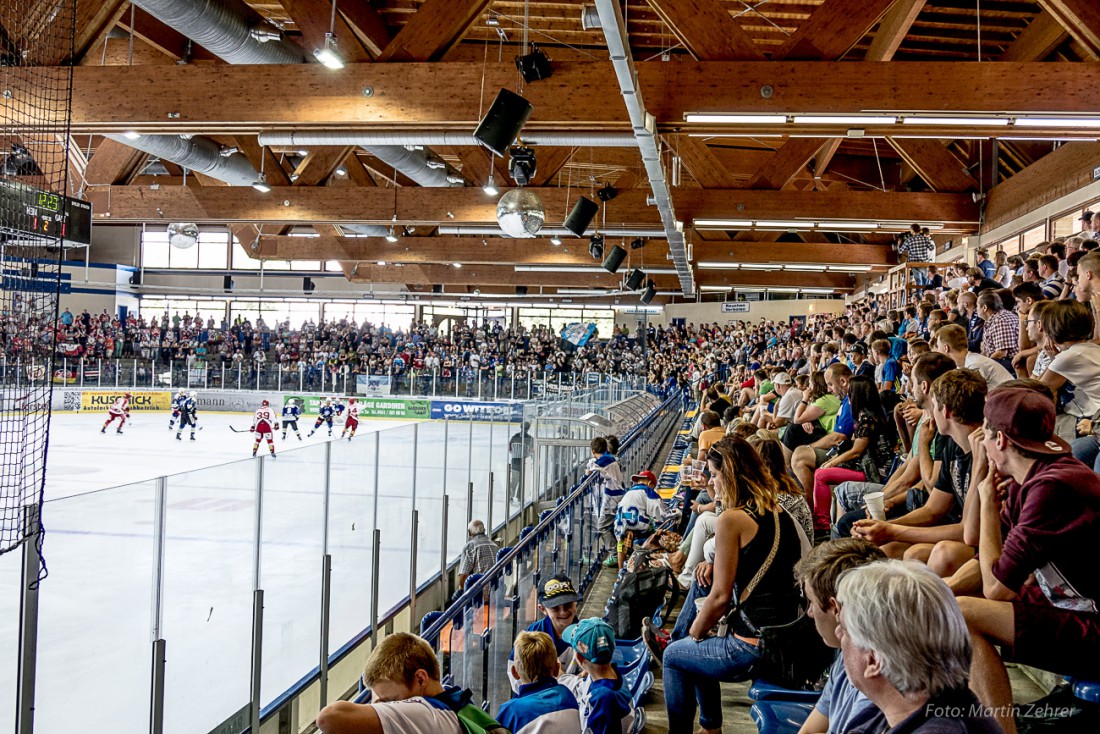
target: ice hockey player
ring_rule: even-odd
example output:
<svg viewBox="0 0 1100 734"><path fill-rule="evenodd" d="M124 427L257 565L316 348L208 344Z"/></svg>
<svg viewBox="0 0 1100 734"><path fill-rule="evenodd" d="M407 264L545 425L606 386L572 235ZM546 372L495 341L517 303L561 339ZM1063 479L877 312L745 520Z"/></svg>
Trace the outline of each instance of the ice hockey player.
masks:
<svg viewBox="0 0 1100 734"><path fill-rule="evenodd" d="M181 406L186 402L187 396L184 389L180 388L172 400L172 409L169 427L170 431L174 428L175 421L180 418Z"/></svg>
<svg viewBox="0 0 1100 734"><path fill-rule="evenodd" d="M197 392L191 391L179 408L179 416L180 420L179 429L176 434L176 440L182 440L181 436L182 432L186 427L190 427L190 440L195 441L195 433L197 425Z"/></svg>
<svg viewBox="0 0 1100 734"><path fill-rule="evenodd" d="M273 441L273 432L280 427L272 412L269 401L264 399L261 406L255 413L251 430L255 435L252 456L255 457L261 441L266 438L270 454L274 459L275 453Z"/></svg>
<svg viewBox="0 0 1100 734"><path fill-rule="evenodd" d="M344 428L341 435L342 440L350 429L350 434L347 437L349 441L354 437L358 424L359 406L355 398L350 398L346 410L346 414Z"/></svg>
<svg viewBox="0 0 1100 734"><path fill-rule="evenodd" d="M114 402L108 410L108 417L101 430L101 433L106 433L107 428L116 418L119 419L119 424L115 432L120 435L123 433L122 428L126 420L130 415L130 407L131 393L126 393Z"/></svg>
<svg viewBox="0 0 1100 734"><path fill-rule="evenodd" d="M326 398L324 403L320 407L318 413L318 417L313 428L308 435L310 438L323 423L327 423L328 431L328 436L332 437L333 422L335 413L335 409L331 398Z"/></svg>
<svg viewBox="0 0 1100 734"><path fill-rule="evenodd" d="M346 407L343 399L339 396L335 396L331 399L335 412L335 416L338 417L342 416L344 412Z"/></svg>
<svg viewBox="0 0 1100 734"><path fill-rule="evenodd" d="M301 442L302 438L298 430L297 421L301 412L298 406L296 398L289 398L283 408L282 413L282 440L286 439L288 428L292 430Z"/></svg>

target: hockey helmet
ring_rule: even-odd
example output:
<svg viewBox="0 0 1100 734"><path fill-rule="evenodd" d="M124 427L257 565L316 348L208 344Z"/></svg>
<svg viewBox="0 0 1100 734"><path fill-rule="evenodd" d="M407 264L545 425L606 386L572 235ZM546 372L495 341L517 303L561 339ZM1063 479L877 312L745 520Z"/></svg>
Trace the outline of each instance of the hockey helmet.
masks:
<svg viewBox="0 0 1100 734"><path fill-rule="evenodd" d="M261 404L262 404L263 407L268 407L270 404L268 400L267 399L263 399Z"/></svg>
<svg viewBox="0 0 1100 734"><path fill-rule="evenodd" d="M197 398L197 392L195 391L190 391L189 396L191 399Z"/></svg>

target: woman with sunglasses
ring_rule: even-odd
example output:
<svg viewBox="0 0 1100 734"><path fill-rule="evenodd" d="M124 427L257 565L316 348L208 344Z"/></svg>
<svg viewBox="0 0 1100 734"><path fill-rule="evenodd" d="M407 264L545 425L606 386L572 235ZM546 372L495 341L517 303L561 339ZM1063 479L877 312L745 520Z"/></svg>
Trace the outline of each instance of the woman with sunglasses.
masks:
<svg viewBox="0 0 1100 734"><path fill-rule="evenodd" d="M783 510L778 501L778 485L754 448L741 438L727 437L714 444L706 455L714 496L726 510L717 518L714 562L697 565L694 581L663 656L665 697L671 732L691 731L699 705L699 733L720 732L722 723L720 682L747 680L759 655L758 626L788 624L799 615L800 601L793 579L793 569L801 555L801 543L794 519ZM740 611L728 614L728 633L718 637L713 631L741 598Z"/></svg>

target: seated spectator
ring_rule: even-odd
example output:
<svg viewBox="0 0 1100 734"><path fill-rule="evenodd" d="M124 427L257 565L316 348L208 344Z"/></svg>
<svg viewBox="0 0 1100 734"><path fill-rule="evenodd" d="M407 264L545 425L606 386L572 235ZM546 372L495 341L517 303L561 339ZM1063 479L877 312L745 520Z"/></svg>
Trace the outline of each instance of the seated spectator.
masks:
<svg viewBox="0 0 1100 734"><path fill-rule="evenodd" d="M839 608L836 599L837 580L848 570L887 558L878 548L865 541L849 538L827 542L816 547L797 564L795 574L806 598L809 614L814 620L817 631L828 646L835 649L840 647L837 631ZM826 684L813 710L799 730L799 734L841 733L849 731L849 725L863 714L873 712L874 706L868 698L851 684L848 679L843 656L838 654L829 672Z"/></svg>
<svg viewBox="0 0 1100 734"><path fill-rule="evenodd" d="M643 541L665 520L676 511L667 506L655 490L658 481L654 472L646 470L631 477L632 487L624 495L617 508L614 527L617 540L617 567L621 569L636 542Z"/></svg>
<svg viewBox="0 0 1100 734"><path fill-rule="evenodd" d="M949 324L941 327L935 334L935 345L937 350L953 359L958 367L975 371L987 382L990 387L994 387L1003 382L1010 380L1012 376L1004 366L988 357L969 350L965 332L960 326Z"/></svg>
<svg viewBox="0 0 1100 734"><path fill-rule="evenodd" d="M472 520L468 527L468 540L462 551L458 570L457 589L456 593L461 594L467 578L473 574L482 574L489 570L495 563L499 546L488 537L482 520Z"/></svg>
<svg viewBox="0 0 1100 734"><path fill-rule="evenodd" d="M985 323L981 348L981 354L1001 364L1007 371L1011 369L1012 359L1018 350L1019 320L1015 313L1004 306L998 293L986 291L978 296L978 313Z"/></svg>
<svg viewBox="0 0 1100 734"><path fill-rule="evenodd" d="M920 508L892 521L860 520L853 527L852 534L882 546L887 555L927 561L934 546L941 541L953 541L961 545L963 540L962 513L970 487L973 443L978 439L972 435L980 429L985 396L987 391L986 383L974 371L955 369L939 377L932 385L932 412L936 428L942 439L939 444L941 471L927 502ZM960 558L953 559L957 567L973 556L973 551L960 550Z"/></svg>
<svg viewBox="0 0 1100 734"><path fill-rule="evenodd" d="M969 292L964 292L959 295L959 309L961 318L957 323L966 330L968 349L972 352L980 352L980 347L984 332L984 323L977 311L977 294Z"/></svg>
<svg viewBox="0 0 1100 734"><path fill-rule="evenodd" d="M1062 405L1056 428L1058 436L1068 441L1077 437L1079 423L1081 434L1092 433L1092 420L1100 413L1100 345L1092 340L1094 328L1093 317L1086 306L1076 301L1056 301L1048 304L1042 309L1040 318L1043 331L1058 352L1039 379L1057 393L1069 384L1075 388L1068 400L1059 400Z"/></svg>
<svg viewBox="0 0 1100 734"><path fill-rule="evenodd" d="M804 555L812 547L814 538L812 512L801 490L786 470L781 445L765 432L759 431L745 440L755 449L778 486L777 498L781 507L794 518L799 531Z"/></svg>
<svg viewBox="0 0 1100 734"><path fill-rule="evenodd" d="M699 563L691 589L676 622L672 641L663 652L665 698L670 731L685 732L693 729L698 701L701 731L720 731L722 716L719 682L745 680L759 656L759 625L784 624L794 620L799 614L799 600L789 577L802 551L794 521L778 504L776 485L754 449L742 440L727 438L713 446L707 458L718 496L726 510L717 518L715 563ZM730 619L728 636L710 636L710 631L729 610L735 584L739 592L739 613ZM705 598L700 607L694 600Z"/></svg>
<svg viewBox="0 0 1100 734"><path fill-rule="evenodd" d="M408 734L412 732L438 732L442 734L462 734L467 730L460 720L466 720L493 734L507 734L507 730L471 702L471 692L455 687L444 687L440 681L440 671L435 652L427 642L411 633L398 632L385 636L368 658L363 675L364 684L372 691L372 704L355 704L348 701L338 701L321 709L316 720L317 728L325 734Z"/></svg>
<svg viewBox="0 0 1100 734"><path fill-rule="evenodd" d="M840 400L830 392L824 371L816 371L809 375L810 381L809 389L805 391L796 411L793 422L779 433L783 447L792 452L800 446L812 443L827 435L833 428L840 405Z"/></svg>
<svg viewBox="0 0 1100 734"><path fill-rule="evenodd" d="M725 436L725 431L722 427L719 414L711 410L707 410L702 412L700 420L702 428L698 441L698 448L697 457L705 456L706 451L713 443Z"/></svg>
<svg viewBox="0 0 1100 734"><path fill-rule="evenodd" d="M1000 734L1000 726L982 710L967 684L972 652L964 618L947 584L924 566L912 561L877 561L847 571L838 581L836 598L839 608L837 633L849 681L875 705L868 718L860 717L847 731L856 734L887 732L951 732L961 734Z"/></svg>
<svg viewBox="0 0 1100 734"><path fill-rule="evenodd" d="M825 532L831 528L832 489L834 485L849 481L884 482L893 460L893 452L897 437L883 410L879 395L871 378L856 376L849 381L848 396L856 425L852 437L835 447L836 454L820 465L813 474L813 509L815 531Z"/></svg>
<svg viewBox="0 0 1100 734"><path fill-rule="evenodd" d="M886 518L892 519L923 506L939 475L940 467L937 446L938 437L931 411L931 386L937 378L956 368L953 361L947 356L939 353L927 353L914 362L910 384L911 401L900 407L903 419L914 426L914 439L905 461L884 484L871 481L843 483L834 488L834 496L844 514L833 527L832 538L850 537L853 522L866 518L863 495L881 490L884 494Z"/></svg>
<svg viewBox="0 0 1100 734"><path fill-rule="evenodd" d="M849 359L849 367L855 375L863 375L868 374L873 376L875 371L875 366L873 362L868 359L868 352L867 347L862 344L857 342L848 347L847 352ZM887 342L887 350L890 348Z"/></svg>
<svg viewBox="0 0 1100 734"><path fill-rule="evenodd" d="M778 372L773 378L773 383L779 400L773 413L759 408L753 424L760 428L779 428L788 425L792 422L802 398L802 391L794 385L790 375L786 372Z"/></svg>
<svg viewBox="0 0 1100 734"><path fill-rule="evenodd" d="M537 596L537 608L542 617L527 626L526 630L532 632L543 632L549 635L554 644L563 672L570 673L575 672L572 648L563 640L562 635L567 627L577 621L577 605L583 598L576 590L568 574L560 573L540 582ZM520 681L509 672L509 678L513 692L519 689Z"/></svg>
<svg viewBox="0 0 1100 734"><path fill-rule="evenodd" d="M890 344L888 340L880 339L871 343L871 357L875 365L874 372L874 380L878 391L894 391L900 387L901 369L898 360L892 357Z"/></svg>
<svg viewBox="0 0 1100 734"><path fill-rule="evenodd" d="M848 397L848 385L851 378L851 371L844 364L836 364L826 369L826 381L832 394L841 400L831 432L807 446L801 446L792 453L791 464L792 473L803 488L808 503L813 509L813 472L829 459L829 450L849 439L853 432L855 423Z"/></svg>
<svg viewBox="0 0 1100 734"><path fill-rule="evenodd" d="M1035 283L1020 283L1013 288L1013 295L1016 300L1019 329L1017 343L1017 352L1012 361L1012 365L1015 373L1019 377L1026 377L1030 375L1030 371L1039 348L1029 333L1029 324L1032 318L1032 311L1036 304L1044 300L1041 288Z"/></svg>
<svg viewBox="0 0 1100 734"><path fill-rule="evenodd" d="M992 469L978 487L979 557L983 597L958 599L971 631L974 649L972 686L983 703L995 710L1006 733L1016 731L1011 713L1012 692L1002 658L1025 665L1091 680L1100 676L1100 579L1094 571L1094 551L1100 531L1100 477L1068 455L1070 447L1056 435L1054 403L1033 391L1020 388L1000 388L990 393L986 403L983 444Z"/></svg>
<svg viewBox="0 0 1100 734"><path fill-rule="evenodd" d="M560 665L553 640L545 633L524 631L519 634L513 647L511 674L521 682L515 698L503 703L498 710L497 719L511 734L538 734L542 732L562 732L566 734L581 734L580 715L577 701L571 690L557 681Z"/></svg>
<svg viewBox="0 0 1100 734"><path fill-rule="evenodd" d="M1002 250L998 250L995 254L995 262L996 270L993 279L999 282L1003 288L1008 288L1012 286L1014 271L1008 266L1008 255Z"/></svg>
<svg viewBox="0 0 1100 734"><path fill-rule="evenodd" d="M1060 298L1066 281L1059 272L1059 266L1058 259L1053 255L1048 254L1041 256L1038 260L1038 275L1041 280L1039 284L1045 298L1049 300Z"/></svg>
<svg viewBox="0 0 1100 734"><path fill-rule="evenodd" d="M966 274L971 293L977 295L986 290L996 290L1002 287L1001 283L985 273L981 268L974 267L967 270ZM988 261L992 267L992 261Z"/></svg>
<svg viewBox="0 0 1100 734"><path fill-rule="evenodd" d="M598 618L587 618L566 628L563 638L574 649L576 658L587 678L587 685L577 689L580 707L581 729L587 734L629 734L633 727L635 716L633 702L628 692L623 689L623 678L611 663L616 644L614 629L605 621Z"/></svg>

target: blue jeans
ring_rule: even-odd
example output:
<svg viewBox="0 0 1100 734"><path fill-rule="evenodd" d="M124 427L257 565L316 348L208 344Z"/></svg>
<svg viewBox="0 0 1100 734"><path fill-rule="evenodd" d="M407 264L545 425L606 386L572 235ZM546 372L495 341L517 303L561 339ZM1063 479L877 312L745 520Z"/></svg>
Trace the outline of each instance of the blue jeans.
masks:
<svg viewBox="0 0 1100 734"><path fill-rule="evenodd" d="M709 594L709 588L701 587L697 581L693 580L678 617L670 636L671 640L674 641L686 638L697 614L696 600L706 598Z"/></svg>
<svg viewBox="0 0 1100 734"><path fill-rule="evenodd" d="M1072 455L1083 463L1097 471L1097 465L1100 464L1100 443L1095 436L1090 435L1079 437L1071 442Z"/></svg>
<svg viewBox="0 0 1100 734"><path fill-rule="evenodd" d="M664 689L670 732L689 732L693 730L697 703L699 711L699 727L720 730L722 723L720 681L733 682L747 679L760 654L758 647L737 638L731 633L723 638L714 637L698 642L688 638L672 642L665 650L662 658Z"/></svg>
<svg viewBox="0 0 1100 734"><path fill-rule="evenodd" d="M913 268L909 270L913 278L915 285L920 286L928 286L929 281L927 268Z"/></svg>

